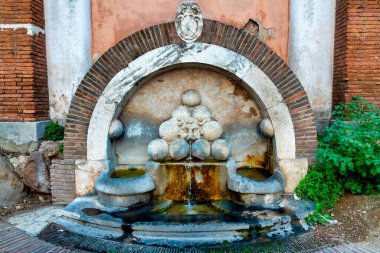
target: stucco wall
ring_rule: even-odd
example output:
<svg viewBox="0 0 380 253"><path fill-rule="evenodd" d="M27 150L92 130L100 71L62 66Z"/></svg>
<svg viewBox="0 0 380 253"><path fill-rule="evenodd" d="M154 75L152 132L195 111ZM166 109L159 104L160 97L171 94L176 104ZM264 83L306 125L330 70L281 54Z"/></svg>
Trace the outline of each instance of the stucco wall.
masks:
<svg viewBox="0 0 380 253"><path fill-rule="evenodd" d="M92 27L92 57L94 61L107 50L119 41L137 31L150 26L175 20L176 11L179 4L184 1L180 0L111 0L107 1L101 0L91 0ZM250 18L261 23L265 29L272 29L273 35L266 38L264 42L270 47L287 62L289 19L289 0L241 0L237 1L225 0L209 1L211 0L196 0L203 12L204 18L217 20L234 26L239 28L243 28Z"/></svg>
<svg viewBox="0 0 380 253"><path fill-rule="evenodd" d="M81 1L69 0L45 0L46 10L47 55L49 84L50 114L51 118L65 121L69 104L78 84L89 67L105 52L121 40L142 29L174 20L178 5L183 1L177 0L111 0L107 1L97 0L85 0ZM202 9L204 18L215 20L243 29L251 18L258 23L265 35L258 37L287 62L289 52L289 64L299 78L306 91L313 109L318 119L325 120L330 117L332 94L332 74L335 0L327 1L305 0L241 0L237 1L223 0L212 1L202 0L196 0Z"/></svg>
<svg viewBox="0 0 380 253"><path fill-rule="evenodd" d="M290 29L289 52L289 65L293 70L301 82L305 89L316 117L321 123L320 128L324 127L326 123L325 120L330 118L332 103L333 58L334 54L335 0L322 1L320 0L292 0L290 7Z"/></svg>
<svg viewBox="0 0 380 253"><path fill-rule="evenodd" d="M64 122L66 117L72 97L77 87L85 74L91 66L91 49L90 0L82 0L78 1L72 0L44 0L45 10L45 22L48 74L49 94L50 118Z"/></svg>

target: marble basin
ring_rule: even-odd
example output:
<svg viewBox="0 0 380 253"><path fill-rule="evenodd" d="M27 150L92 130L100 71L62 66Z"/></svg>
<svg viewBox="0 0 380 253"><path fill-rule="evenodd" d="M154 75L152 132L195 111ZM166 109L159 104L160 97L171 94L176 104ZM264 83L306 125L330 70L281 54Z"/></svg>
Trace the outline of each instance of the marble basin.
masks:
<svg viewBox="0 0 380 253"><path fill-rule="evenodd" d="M281 171L277 167L271 176L267 178L258 179L254 179L250 177L242 175L239 171L239 166L234 160L229 160L226 165L228 173L227 185L228 189L232 192L232 198L235 202L244 204L249 205L256 205L260 206L269 207L278 204L281 200L285 187L285 178Z"/></svg>
<svg viewBox="0 0 380 253"><path fill-rule="evenodd" d="M141 168L134 166L130 167L126 167L108 170L105 170L98 178L95 185L96 193L99 199L99 202L106 206L123 207L127 207L136 204L141 204L148 203L151 199L152 191L156 188L155 183L151 175L145 172L145 168Z"/></svg>

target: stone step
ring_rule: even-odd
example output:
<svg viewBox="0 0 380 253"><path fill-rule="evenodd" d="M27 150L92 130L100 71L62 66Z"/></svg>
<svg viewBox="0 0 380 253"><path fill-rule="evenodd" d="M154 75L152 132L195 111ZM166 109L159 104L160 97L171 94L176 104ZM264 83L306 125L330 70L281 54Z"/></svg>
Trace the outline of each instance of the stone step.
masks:
<svg viewBox="0 0 380 253"><path fill-rule="evenodd" d="M107 226L107 225L103 226L99 224L90 223L84 222L77 220L63 217L54 221L54 223L66 228L66 229L75 233L81 234L84 235L90 235L94 237L116 239L122 236L123 236L124 232L121 228L116 228Z"/></svg>
<svg viewBox="0 0 380 253"><path fill-rule="evenodd" d="M133 231L142 231L161 232L165 232L169 231L175 233L183 233L206 232L216 232L231 231L246 230L250 228L250 225L246 223L228 222L217 222L213 223L209 222L201 223L189 223L185 224L177 223L152 222L151 222L140 222L132 224Z"/></svg>
<svg viewBox="0 0 380 253"><path fill-rule="evenodd" d="M234 231L228 231L192 232L183 232L179 233L171 232L143 231L133 231L133 236L137 238L139 243L142 243L148 245L152 245L165 246L169 245L172 247L181 247L200 245L210 244L214 244L226 242L234 242L243 240L244 238L240 232Z"/></svg>

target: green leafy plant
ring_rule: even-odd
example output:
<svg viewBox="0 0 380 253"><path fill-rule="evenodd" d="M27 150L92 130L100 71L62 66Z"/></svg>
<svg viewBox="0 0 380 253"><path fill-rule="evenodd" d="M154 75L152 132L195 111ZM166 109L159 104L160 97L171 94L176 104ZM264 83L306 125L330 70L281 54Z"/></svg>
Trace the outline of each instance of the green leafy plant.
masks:
<svg viewBox="0 0 380 253"><path fill-rule="evenodd" d="M323 134L318 139L318 149L316 153L317 163L311 167L310 171L297 187L295 191L298 196L304 199L311 199L316 205L316 210L307 220L310 224L321 223L328 218L324 212L328 209L334 206L336 201L342 193L345 190L354 194L368 194L380 192L380 111L376 106L360 97L354 97L352 101L346 104L340 104L334 108L333 114L336 118L331 125L325 129Z"/></svg>
<svg viewBox="0 0 380 253"><path fill-rule="evenodd" d="M59 146L59 152L62 153L63 153L64 147L64 143L60 143Z"/></svg>
<svg viewBox="0 0 380 253"><path fill-rule="evenodd" d="M58 122L54 121L52 121L46 126L45 131L45 139L48 140L52 141L63 140L64 136L64 126L61 126Z"/></svg>
<svg viewBox="0 0 380 253"><path fill-rule="evenodd" d="M315 208L315 211L311 214L307 216L305 220L309 225L313 225L317 223L324 224L328 224L332 221L335 220L331 216L325 213L325 211L323 211L324 207L322 204L318 203Z"/></svg>
<svg viewBox="0 0 380 253"><path fill-rule="evenodd" d="M343 183L344 189L355 194L363 193L368 194L380 192L380 111L376 106L360 97L355 97L348 105L341 104L336 107L333 113L337 117L331 126L327 128L320 142L317 154L318 161L324 165L326 169L336 172Z"/></svg>
<svg viewBox="0 0 380 253"><path fill-rule="evenodd" d="M295 191L299 198L312 200L316 205L316 207L321 206L328 208L332 208L335 204L336 201L340 196L343 190L343 185L341 181L337 175L332 171L325 170L320 164L317 164L313 166L312 165L306 177L302 180L300 182ZM318 209L320 210L320 208L315 208Z"/></svg>

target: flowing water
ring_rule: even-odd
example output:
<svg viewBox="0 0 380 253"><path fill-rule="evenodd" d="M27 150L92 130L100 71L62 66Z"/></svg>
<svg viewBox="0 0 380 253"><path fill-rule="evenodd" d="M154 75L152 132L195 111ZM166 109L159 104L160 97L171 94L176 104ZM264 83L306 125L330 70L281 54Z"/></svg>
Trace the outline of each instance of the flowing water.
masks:
<svg viewBox="0 0 380 253"><path fill-rule="evenodd" d="M192 199L192 181L190 178L189 183L189 185L187 195L188 198L186 202L187 202L187 208L190 210L192 210L193 206ZM193 167L192 163L190 163L186 165L185 166L189 172L190 175L192 175L192 165Z"/></svg>

